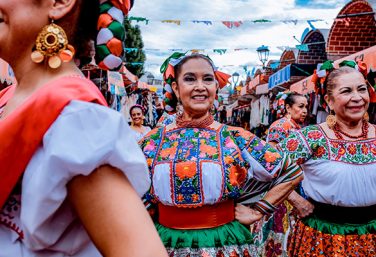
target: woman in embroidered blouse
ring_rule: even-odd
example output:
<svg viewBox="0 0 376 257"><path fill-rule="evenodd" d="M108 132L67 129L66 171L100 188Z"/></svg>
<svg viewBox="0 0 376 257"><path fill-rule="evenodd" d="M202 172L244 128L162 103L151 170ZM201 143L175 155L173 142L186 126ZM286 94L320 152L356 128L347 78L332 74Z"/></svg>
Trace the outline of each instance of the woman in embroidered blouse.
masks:
<svg viewBox="0 0 376 257"><path fill-rule="evenodd" d="M106 107L106 101L94 84L85 78L71 59L73 48L64 49L65 35L80 55L90 39L96 38L96 28L100 7L99 0L20 0L14 1L0 0L0 57L10 63L18 83L0 92L0 257L32 257L41 256L56 257L71 256L76 257L123 256L166 256L166 252L151 220L140 198L148 189L150 184L145 157L132 137L128 125L122 115ZM101 12L111 11L117 18L125 16L121 10L128 11L131 1L114 1L102 1ZM121 41L114 40L112 47L122 47ZM51 46L58 46L61 51L56 55ZM37 38L44 39L42 43L36 43ZM106 18L112 17L107 13ZM43 56L44 49L47 53Z"/></svg>
<svg viewBox="0 0 376 257"><path fill-rule="evenodd" d="M307 127L292 135L280 144L281 149L289 154L293 160L299 163L304 170L305 178L302 184L306 195L315 207L312 215L298 221L294 229L289 249L289 256L376 256L376 224L376 127L365 120L366 112L370 102L370 96L369 92L373 91L371 87L367 90L367 84L362 74L354 68L344 66L329 73L326 82L326 92L325 99L328 105L335 115L329 115L327 121L321 124Z"/></svg>
<svg viewBox="0 0 376 257"><path fill-rule="evenodd" d="M129 112L132 120L131 129L133 130L135 137L136 141L138 141L142 139L151 129L147 126L143 126L144 118L144 112L145 114L144 108L140 105L135 105L131 107Z"/></svg>
<svg viewBox="0 0 376 257"><path fill-rule="evenodd" d="M274 257L286 255L288 235L289 231L294 219L291 212L293 206L300 217L304 217L310 214L313 209L313 205L306 201L297 193L293 191L284 203L280 204L275 212L272 216L268 216L252 225L251 230L255 236L255 243L258 247L257 251L260 256L268 255L268 252L272 252ZM275 146L289 136L293 132L299 130L304 122L307 115L307 109L308 103L307 98L300 94L293 92L281 95L283 96L286 115L282 118L272 123L267 136L267 141L270 145Z"/></svg>
<svg viewBox="0 0 376 257"><path fill-rule="evenodd" d="M174 102L178 103L176 121L169 125L152 130L140 143L148 162L152 184L150 192L145 195L145 201L151 212L156 211L156 227L170 256L186 257L191 256L252 256L254 252L252 237L248 229L235 220L235 216L241 220L251 222L258 220L266 213L273 212L274 206L283 200L301 179L301 171L280 153L247 131L240 128L230 127L214 121L210 111L219 87L226 85L228 77L216 70L211 60L207 56L196 54L188 55L176 53L164 62L161 70L164 74L165 83L166 110L170 112L174 110ZM235 213L234 205L235 201L256 195L271 188L263 199L255 205L253 209L241 208Z"/></svg>

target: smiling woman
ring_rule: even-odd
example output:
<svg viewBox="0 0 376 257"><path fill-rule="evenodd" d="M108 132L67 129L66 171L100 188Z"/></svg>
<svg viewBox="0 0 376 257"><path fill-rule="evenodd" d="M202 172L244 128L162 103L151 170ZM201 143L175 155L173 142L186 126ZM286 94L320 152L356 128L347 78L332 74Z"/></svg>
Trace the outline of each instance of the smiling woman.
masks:
<svg viewBox="0 0 376 257"><path fill-rule="evenodd" d="M291 192L292 188L301 180L302 171L294 164L290 163L288 158L249 132L240 128L232 127L216 122L210 112L216 97L217 89L227 84L228 75L218 72L209 57L198 54L190 54L174 53L164 64L160 70L164 73L166 110L171 113L177 111L176 121L166 126L152 130L140 143L148 162L152 186L144 198L148 208L156 212L155 225L165 246L172 257L204 256L211 257L252 256L255 249L252 237L248 229L239 223L236 219L249 224L274 211L274 204L278 203ZM249 210L240 206L235 212L235 202L264 192L272 188L261 201Z"/></svg>
<svg viewBox="0 0 376 257"><path fill-rule="evenodd" d="M375 256L376 226L376 191L375 187L376 181L376 127L368 122L366 113L370 100L369 88L362 74L354 68L344 66L330 72L325 81L326 91L325 99L335 114L329 115L325 123L304 128L293 134L280 144L281 149L289 155L295 161L299 163L304 171L305 178L302 184L305 193L314 208L312 215L298 220L293 231L289 248L289 256L333 256L334 253L341 256ZM356 67L355 63L351 64Z"/></svg>

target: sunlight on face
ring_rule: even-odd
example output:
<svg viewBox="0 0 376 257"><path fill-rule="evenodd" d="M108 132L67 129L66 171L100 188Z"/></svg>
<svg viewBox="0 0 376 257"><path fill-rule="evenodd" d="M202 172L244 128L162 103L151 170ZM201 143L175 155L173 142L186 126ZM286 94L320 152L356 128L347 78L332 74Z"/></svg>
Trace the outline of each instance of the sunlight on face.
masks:
<svg viewBox="0 0 376 257"><path fill-rule="evenodd" d="M330 109L332 109L340 120L349 121L360 121L363 117L368 108L370 99L367 87L365 80L362 75L358 72L354 71L355 72L340 74L336 79L336 86L333 90L332 95L328 98L328 102Z"/></svg>
<svg viewBox="0 0 376 257"><path fill-rule="evenodd" d="M185 113L192 116L199 116L207 114L213 104L218 86L214 73L213 68L208 61L202 58L195 58L189 60L183 64L177 78L177 82L172 83L172 86L176 95L183 105Z"/></svg>

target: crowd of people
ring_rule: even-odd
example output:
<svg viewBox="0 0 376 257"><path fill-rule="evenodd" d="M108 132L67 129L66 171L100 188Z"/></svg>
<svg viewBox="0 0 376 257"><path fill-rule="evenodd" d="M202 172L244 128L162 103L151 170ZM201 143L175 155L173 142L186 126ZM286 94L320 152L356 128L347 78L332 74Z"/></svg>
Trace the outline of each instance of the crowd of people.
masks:
<svg viewBox="0 0 376 257"><path fill-rule="evenodd" d="M0 257L37 257L154 256L187 257L286 256L376 256L376 126L368 122L367 110L371 102L376 102L374 89L350 61L328 69L323 90L330 112L326 122L304 127L308 102L304 95L288 93L285 100L286 115L270 126L266 142L244 129L215 121L212 112L219 89L226 85L229 75L219 71L208 56L195 53L175 53L162 64L165 113L155 129L143 126L145 110L139 104L130 108L131 127L120 113L110 109L98 88L82 75L72 57L76 50L84 53L89 41L96 38L96 23L101 13L99 28L121 19L131 8L133 1L53 0L0 0L0 57L12 66L18 84L0 91ZM110 68L117 65L116 55L109 54L98 61L101 67ZM120 40L111 40L110 49L118 49Z"/></svg>

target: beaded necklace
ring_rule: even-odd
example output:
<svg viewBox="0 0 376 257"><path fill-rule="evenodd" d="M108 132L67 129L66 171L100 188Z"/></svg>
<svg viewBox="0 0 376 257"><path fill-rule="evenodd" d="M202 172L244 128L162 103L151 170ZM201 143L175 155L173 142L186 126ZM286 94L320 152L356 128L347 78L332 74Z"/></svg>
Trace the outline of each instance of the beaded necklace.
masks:
<svg viewBox="0 0 376 257"><path fill-rule="evenodd" d="M363 120L362 127L362 132L360 135L356 136L351 135L341 130L337 122L333 127L333 131L337 139L341 139L342 140L344 139L342 135L343 135L349 138L354 139L366 139L368 135L368 130L369 126L368 122Z"/></svg>
<svg viewBox="0 0 376 257"><path fill-rule="evenodd" d="M183 120L183 119L182 115L178 116L177 115L176 122L177 127L182 128L206 128L211 125L214 121L214 119L212 115L208 115L205 119L199 121L195 120L187 121Z"/></svg>

